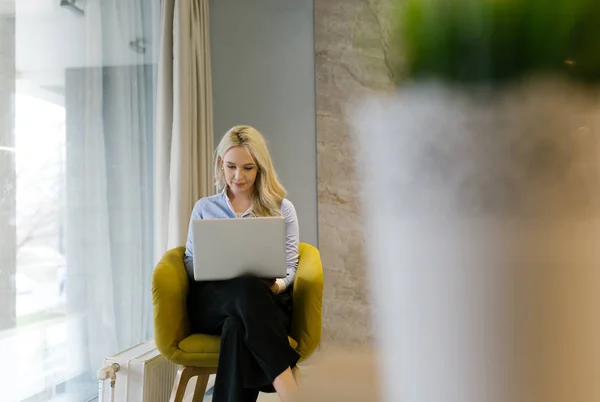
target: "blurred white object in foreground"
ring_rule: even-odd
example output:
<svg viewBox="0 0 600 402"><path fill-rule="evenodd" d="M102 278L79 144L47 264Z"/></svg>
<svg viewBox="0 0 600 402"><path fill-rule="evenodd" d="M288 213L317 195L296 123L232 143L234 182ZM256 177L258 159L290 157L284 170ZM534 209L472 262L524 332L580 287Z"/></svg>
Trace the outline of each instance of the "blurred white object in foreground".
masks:
<svg viewBox="0 0 600 402"><path fill-rule="evenodd" d="M577 86L559 80L541 79L500 90L452 88L434 83L409 84L392 97L374 99L362 105L354 115L357 148L367 226L367 240L377 340L385 401L420 402L549 402L600 401L600 251L595 250L600 244L600 111L596 89Z"/></svg>

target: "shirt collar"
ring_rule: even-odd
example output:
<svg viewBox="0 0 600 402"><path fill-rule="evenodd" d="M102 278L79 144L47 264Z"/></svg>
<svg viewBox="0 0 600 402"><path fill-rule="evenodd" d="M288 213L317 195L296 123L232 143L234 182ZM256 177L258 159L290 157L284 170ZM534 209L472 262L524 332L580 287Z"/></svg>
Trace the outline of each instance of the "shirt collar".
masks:
<svg viewBox="0 0 600 402"><path fill-rule="evenodd" d="M235 211L231 203L227 193L228 186L226 185L225 185L223 190L221 193L224 197L227 204L229 208L234 215L238 216L238 215ZM240 215L240 217L244 217L253 215L252 212L253 205L251 205L247 210Z"/></svg>

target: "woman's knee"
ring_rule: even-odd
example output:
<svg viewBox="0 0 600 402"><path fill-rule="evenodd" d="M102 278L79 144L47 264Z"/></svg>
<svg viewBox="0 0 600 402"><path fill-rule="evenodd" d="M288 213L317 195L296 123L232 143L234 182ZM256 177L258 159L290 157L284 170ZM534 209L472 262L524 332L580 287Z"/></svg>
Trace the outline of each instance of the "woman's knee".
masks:
<svg viewBox="0 0 600 402"><path fill-rule="evenodd" d="M239 332L244 330L244 325L242 321L239 317L232 315L226 318L223 324L223 333L235 331L235 332Z"/></svg>

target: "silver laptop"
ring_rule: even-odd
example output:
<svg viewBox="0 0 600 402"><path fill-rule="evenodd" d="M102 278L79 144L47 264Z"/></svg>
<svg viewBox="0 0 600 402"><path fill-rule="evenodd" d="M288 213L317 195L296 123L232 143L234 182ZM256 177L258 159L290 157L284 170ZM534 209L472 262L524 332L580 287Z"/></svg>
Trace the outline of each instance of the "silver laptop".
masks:
<svg viewBox="0 0 600 402"><path fill-rule="evenodd" d="M286 277L286 245L285 222L283 217L258 217L256 218L202 219L192 221L194 277L196 281L215 280L224 280L247 274L270 279Z"/></svg>

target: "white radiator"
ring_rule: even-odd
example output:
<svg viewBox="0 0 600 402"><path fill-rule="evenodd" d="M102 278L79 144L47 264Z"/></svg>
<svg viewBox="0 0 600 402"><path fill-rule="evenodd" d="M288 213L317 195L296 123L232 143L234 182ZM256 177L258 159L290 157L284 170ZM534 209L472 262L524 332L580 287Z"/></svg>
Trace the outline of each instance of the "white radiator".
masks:
<svg viewBox="0 0 600 402"><path fill-rule="evenodd" d="M176 375L177 366L166 359L159 353L153 340L150 340L123 351L115 355L104 359L105 367L116 363L120 366L116 376L114 391L111 388L109 379L100 381L99 394L99 402L164 402L168 401ZM112 392L114 392L114 399L112 399Z"/></svg>

